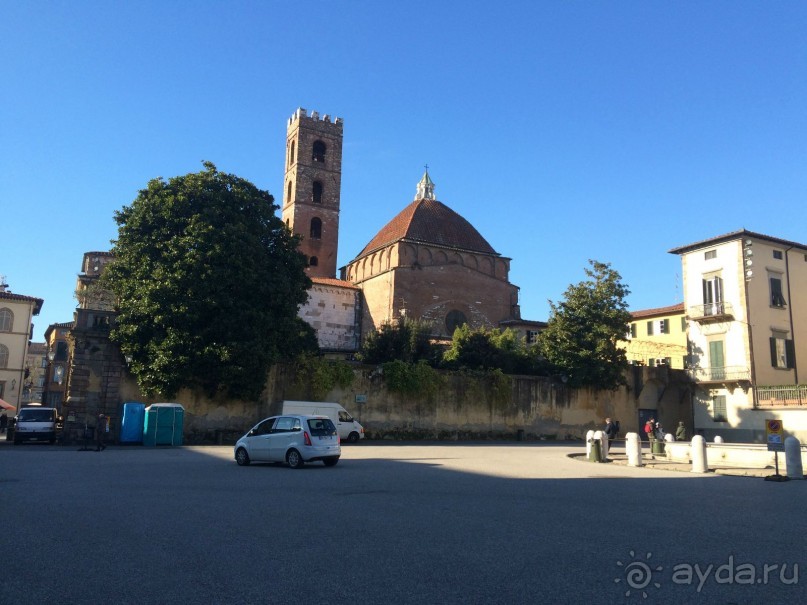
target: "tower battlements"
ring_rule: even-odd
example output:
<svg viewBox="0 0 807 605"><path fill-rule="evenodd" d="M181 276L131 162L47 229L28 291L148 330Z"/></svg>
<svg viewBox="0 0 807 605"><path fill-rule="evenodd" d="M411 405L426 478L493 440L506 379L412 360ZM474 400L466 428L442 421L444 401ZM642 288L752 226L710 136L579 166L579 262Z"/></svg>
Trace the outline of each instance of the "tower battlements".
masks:
<svg viewBox="0 0 807 605"><path fill-rule="evenodd" d="M298 108L293 115L289 118L288 123L289 128L295 121L306 119L314 121L320 121L326 123L332 123L341 128L343 123L342 117L334 117L332 122L331 116L327 114L320 115L318 111L312 111L310 117L305 108Z"/></svg>

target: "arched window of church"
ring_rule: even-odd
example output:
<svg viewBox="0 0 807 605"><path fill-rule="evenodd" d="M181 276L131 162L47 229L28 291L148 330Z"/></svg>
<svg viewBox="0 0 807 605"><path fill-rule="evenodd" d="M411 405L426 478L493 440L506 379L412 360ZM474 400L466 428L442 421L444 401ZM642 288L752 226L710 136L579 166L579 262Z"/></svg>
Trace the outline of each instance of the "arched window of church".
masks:
<svg viewBox="0 0 807 605"><path fill-rule="evenodd" d="M319 181L313 181L313 193L312 197L314 203L322 204L323 184Z"/></svg>
<svg viewBox="0 0 807 605"><path fill-rule="evenodd" d="M445 324L448 335L453 335L455 329L467 323L467 319L463 312L456 310L452 310L446 315Z"/></svg>
<svg viewBox="0 0 807 605"><path fill-rule="evenodd" d="M318 257L315 256L311 256L309 260L309 266L313 267L318 266Z"/></svg>
<svg viewBox="0 0 807 605"><path fill-rule="evenodd" d="M0 368L6 369L8 365L9 355L9 349L4 345L0 343Z"/></svg>
<svg viewBox="0 0 807 605"><path fill-rule="evenodd" d="M314 142L313 146L312 161L318 163L325 163L326 146L323 142L318 140Z"/></svg>
<svg viewBox="0 0 807 605"><path fill-rule="evenodd" d="M292 141L290 145L289 160L289 165L291 166L295 161L295 153L296 149L295 145L295 141Z"/></svg>
<svg viewBox="0 0 807 605"><path fill-rule="evenodd" d="M322 225L321 219L315 217L311 219L310 228L310 239L321 239Z"/></svg>
<svg viewBox="0 0 807 605"><path fill-rule="evenodd" d="M286 202L291 204L292 196L292 184L291 180L288 184L287 191L287 198Z"/></svg>
<svg viewBox="0 0 807 605"><path fill-rule="evenodd" d="M0 311L0 332L11 332L13 327L13 313L10 309L6 308L2 308Z"/></svg>

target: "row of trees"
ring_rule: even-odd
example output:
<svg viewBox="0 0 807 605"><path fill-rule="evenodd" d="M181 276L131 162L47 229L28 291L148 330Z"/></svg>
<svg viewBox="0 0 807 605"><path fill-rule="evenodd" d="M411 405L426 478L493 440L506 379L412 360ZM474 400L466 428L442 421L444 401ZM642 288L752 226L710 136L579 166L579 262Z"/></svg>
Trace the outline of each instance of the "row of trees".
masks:
<svg viewBox="0 0 807 605"><path fill-rule="evenodd" d="M273 197L242 178L219 172L213 164L205 161L203 171L169 179L153 179L131 204L114 213L119 232L111 250L115 257L102 276L101 285L115 296L117 320L111 335L131 362L129 368L144 392L172 396L182 387L203 389L209 394L224 393L235 398L254 399L261 394L270 365L318 351L315 332L296 315L312 283L305 274L306 258L298 250L299 241L277 217ZM393 361L456 369L476 369L525 374L564 374L572 385L612 388L620 383L625 363L624 353L616 346L630 319L624 300L628 292L620 277L608 264L591 261L587 281L569 287L562 302L551 303L551 317L536 346L528 346L510 330L473 330L466 326L458 328L448 351L437 347L429 338L429 325L414 321L385 325L368 337L361 354L364 361L376 364Z"/></svg>

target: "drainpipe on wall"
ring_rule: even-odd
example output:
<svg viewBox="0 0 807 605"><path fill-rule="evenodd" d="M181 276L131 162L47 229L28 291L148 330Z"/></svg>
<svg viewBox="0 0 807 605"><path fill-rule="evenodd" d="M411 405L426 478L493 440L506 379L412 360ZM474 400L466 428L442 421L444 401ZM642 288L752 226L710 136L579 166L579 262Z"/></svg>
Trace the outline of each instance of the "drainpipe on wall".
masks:
<svg viewBox="0 0 807 605"><path fill-rule="evenodd" d="M789 273L789 251L793 249L793 245L785 250L784 256L785 258L785 273L787 280L787 286L788 300L790 301L789 308L789 317L790 329L792 337L794 354L793 358L794 380L795 385L799 384L798 376L797 359L795 354L796 336L793 323L793 302L791 292Z"/></svg>

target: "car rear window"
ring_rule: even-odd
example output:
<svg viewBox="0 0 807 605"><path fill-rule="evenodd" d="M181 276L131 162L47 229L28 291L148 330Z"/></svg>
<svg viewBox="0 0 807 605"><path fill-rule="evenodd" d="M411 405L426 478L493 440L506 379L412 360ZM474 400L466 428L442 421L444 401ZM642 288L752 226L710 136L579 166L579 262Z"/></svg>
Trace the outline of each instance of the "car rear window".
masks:
<svg viewBox="0 0 807 605"><path fill-rule="evenodd" d="M311 418L307 420L311 436L321 436L336 435L336 427L330 419L326 418Z"/></svg>
<svg viewBox="0 0 807 605"><path fill-rule="evenodd" d="M53 420L53 409L23 409L19 411L18 421L35 422L49 422Z"/></svg>

